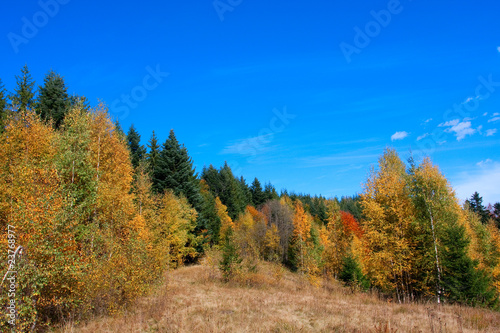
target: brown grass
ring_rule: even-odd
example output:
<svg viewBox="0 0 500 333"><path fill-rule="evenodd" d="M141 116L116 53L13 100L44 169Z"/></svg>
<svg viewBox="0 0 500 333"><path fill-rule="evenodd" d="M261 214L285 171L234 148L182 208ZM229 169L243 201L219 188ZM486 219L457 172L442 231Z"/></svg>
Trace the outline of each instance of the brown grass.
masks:
<svg viewBox="0 0 500 333"><path fill-rule="evenodd" d="M260 264L257 272L240 276L239 282L223 283L212 264L206 264L180 268L169 273L166 283L152 295L137 302L134 308L114 317L97 318L87 323L76 325L68 323L58 332L201 332L396 332L430 332L434 333L449 332L500 332L500 313L482 309L454 306L439 306L432 304L396 304L381 300L375 295L358 293L354 294L334 281L323 282L321 287L315 287L304 277L281 269L277 266L266 263Z"/></svg>

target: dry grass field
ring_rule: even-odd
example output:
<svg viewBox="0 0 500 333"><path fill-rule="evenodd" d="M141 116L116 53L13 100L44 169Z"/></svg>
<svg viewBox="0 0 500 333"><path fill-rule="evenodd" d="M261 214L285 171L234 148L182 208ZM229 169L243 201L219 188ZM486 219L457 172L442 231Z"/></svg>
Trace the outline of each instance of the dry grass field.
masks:
<svg viewBox="0 0 500 333"><path fill-rule="evenodd" d="M265 263L259 265L257 272L245 275L239 282L223 283L215 268L205 262L201 265L185 267L170 272L164 285L156 290L155 294L140 300L128 311L112 317L95 318L89 322L76 325L68 323L58 332L79 332L83 333L106 332L250 332L451 332L500 332L500 313L482 309L454 306L437 306L433 304L394 304L371 294L355 293L333 281L314 286L302 276L288 272L278 266Z"/></svg>

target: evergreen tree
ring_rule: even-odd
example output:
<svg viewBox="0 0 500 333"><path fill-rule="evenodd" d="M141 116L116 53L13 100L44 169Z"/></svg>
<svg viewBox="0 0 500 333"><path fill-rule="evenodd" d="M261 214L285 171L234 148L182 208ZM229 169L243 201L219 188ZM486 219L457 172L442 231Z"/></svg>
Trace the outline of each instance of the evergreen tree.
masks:
<svg viewBox="0 0 500 333"><path fill-rule="evenodd" d="M7 107L7 100L6 91L3 84L1 78L0 81L0 132L1 134L4 130L5 123L8 110Z"/></svg>
<svg viewBox="0 0 500 333"><path fill-rule="evenodd" d="M228 214L233 220L237 218L239 214L244 211L248 203L245 198L245 194L241 182L233 175L232 171L226 161L224 166L217 170L211 165L203 170L202 177L207 183L214 197L219 197L220 201L227 207Z"/></svg>
<svg viewBox="0 0 500 333"><path fill-rule="evenodd" d="M63 121L66 114L69 110L71 100L67 92L67 88L63 78L51 69L46 75L44 79L44 85L39 87L38 100L36 104L36 110L43 120L53 120L55 129L59 127Z"/></svg>
<svg viewBox="0 0 500 333"><path fill-rule="evenodd" d="M125 139L126 137L124 132L121 126L121 125L118 120L115 120L114 124L115 126L115 130L119 137Z"/></svg>
<svg viewBox="0 0 500 333"><path fill-rule="evenodd" d="M343 258L342 267L341 271L339 275L339 279L352 289L359 288L363 290L367 290L370 286L369 282L366 276L362 272L360 267L358 263L352 255L349 255Z"/></svg>
<svg viewBox="0 0 500 333"><path fill-rule="evenodd" d="M194 169L192 160L189 156L186 147L180 145L176 138L173 130L171 130L168 138L163 145L163 148L159 154L156 168L154 169L153 180L154 188L160 193L167 189L172 189L177 196L182 195L186 197L191 205L198 211L201 210L202 198L200 194L200 184Z"/></svg>
<svg viewBox="0 0 500 333"><path fill-rule="evenodd" d="M154 175L154 171L158 166L158 160L160 152L160 146L158 145L157 138L154 131L153 131L150 139L147 146L149 148L149 152L146 155L146 159L148 163L149 171L151 177L155 176ZM155 184L159 184L159 180L153 180L153 189L155 185ZM155 189L158 190L158 188Z"/></svg>
<svg viewBox="0 0 500 333"><path fill-rule="evenodd" d="M486 275L484 271L477 268L478 262L468 257L467 252L469 241L466 236L464 227L457 224L452 224L448 229L442 240L443 252L442 250L443 266L443 283L444 295L447 300L452 303L459 303L471 305L494 306L498 303L498 296L495 291L491 288L489 279Z"/></svg>
<svg viewBox="0 0 500 333"><path fill-rule="evenodd" d="M250 188L251 193L252 197L252 202L255 207L258 207L265 203L266 199L265 195L262 189L260 181L256 178L255 178Z"/></svg>
<svg viewBox="0 0 500 333"><path fill-rule="evenodd" d="M144 146L140 144L140 134L135 130L133 123L128 130L127 137L127 143L130 153L132 164L136 169L139 165L140 161L144 158L146 154L146 150Z"/></svg>
<svg viewBox="0 0 500 333"><path fill-rule="evenodd" d="M479 215L483 224L486 224L488 220L489 216L489 215L486 209L482 204L483 200L484 199L480 196L478 192L475 192L471 197L471 198L466 200L466 202L469 206L469 209Z"/></svg>
<svg viewBox="0 0 500 333"><path fill-rule="evenodd" d="M252 205L252 196L250 188L247 184L242 175L239 180L239 184L241 189L242 197L243 203L244 201L244 206Z"/></svg>
<svg viewBox="0 0 500 333"><path fill-rule="evenodd" d="M222 251L222 259L219 264L219 268L222 272L223 277L226 282L232 279L237 273L241 268L242 258L239 256L236 245L233 239L232 232L227 232L224 237L224 241Z"/></svg>
<svg viewBox="0 0 500 333"><path fill-rule="evenodd" d="M494 204L493 209L493 218L495 222L497 227L500 229L500 202L498 202Z"/></svg>
<svg viewBox="0 0 500 333"><path fill-rule="evenodd" d="M21 76L16 76L16 82L17 86L14 90L14 94L10 95L9 98L12 104L13 109L17 110L22 109L31 109L34 105L35 100L34 99L35 94L34 94L33 90L35 83L32 78L27 65L25 65L21 70Z"/></svg>
<svg viewBox="0 0 500 333"><path fill-rule="evenodd" d="M210 191L205 181L201 179L201 195L203 199L203 202L201 206L201 210L198 217L198 231L206 230L205 231L209 237L209 241L212 245L217 244L219 240L219 236L221 225L221 220L217 213L216 206L216 199Z"/></svg>
<svg viewBox="0 0 500 333"><path fill-rule="evenodd" d="M264 188L264 193L265 201L279 199L279 197L274 186L270 183L267 183Z"/></svg>
<svg viewBox="0 0 500 333"><path fill-rule="evenodd" d="M89 112L91 108L89 101L85 96L73 95L69 97L70 103L70 108L77 107L85 112ZM118 122L118 119L115 123L115 127Z"/></svg>
<svg viewBox="0 0 500 333"><path fill-rule="evenodd" d="M361 199L359 195L356 195L351 197L349 196L342 196L340 202L339 201L340 209L340 210L351 213L356 219L356 220L361 221L362 219L362 214Z"/></svg>

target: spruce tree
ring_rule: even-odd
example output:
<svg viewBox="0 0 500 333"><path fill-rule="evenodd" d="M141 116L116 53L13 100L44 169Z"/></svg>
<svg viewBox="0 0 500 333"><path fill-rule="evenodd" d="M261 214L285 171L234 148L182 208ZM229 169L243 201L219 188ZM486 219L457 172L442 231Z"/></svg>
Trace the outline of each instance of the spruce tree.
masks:
<svg viewBox="0 0 500 333"><path fill-rule="evenodd" d="M500 229L500 202L498 202L494 204L493 209L493 218L495 222L497 227Z"/></svg>
<svg viewBox="0 0 500 333"><path fill-rule="evenodd" d="M484 199L480 196L478 192L475 192L471 197L471 198L466 200L466 204L467 202L470 210L478 214L480 216L482 224L486 224L489 218L489 215L486 209L482 204L483 200Z"/></svg>
<svg viewBox="0 0 500 333"><path fill-rule="evenodd" d="M224 166L220 169L219 173L223 189L219 196L222 203L227 206L228 214L234 221L245 209L246 204L243 192L239 181L234 175L229 165L225 162Z"/></svg>
<svg viewBox="0 0 500 333"><path fill-rule="evenodd" d="M222 250L222 258L219 264L219 269L221 270L224 281L229 282L241 269L242 258L239 255L236 245L233 239L232 232L229 232L225 235Z"/></svg>
<svg viewBox="0 0 500 333"><path fill-rule="evenodd" d="M34 97L35 95L33 90L35 83L32 78L27 65L25 65L21 70L21 76L16 76L16 82L17 86L14 90L14 93L9 96L13 109L18 110L24 110L31 109L34 105L35 101Z"/></svg>
<svg viewBox="0 0 500 333"><path fill-rule="evenodd" d="M367 290L370 286L369 282L367 278L363 273L358 263L352 255L347 255L349 256L344 257L342 263L342 269L339 275L339 279L352 289L360 288L363 290Z"/></svg>
<svg viewBox="0 0 500 333"><path fill-rule="evenodd" d="M156 182L155 189L160 193L167 189L172 189L177 196L182 195L186 197L189 202L197 211L201 210L202 199L200 194L199 181L195 172L192 161L188 154L187 149L177 141L173 130L171 130L168 138L163 145L161 152L159 153L157 166L154 172L153 178L153 182Z"/></svg>
<svg viewBox="0 0 500 333"><path fill-rule="evenodd" d="M50 70L46 75L44 79L44 85L39 87L38 100L36 104L36 110L43 120L52 120L55 128L59 128L59 127L63 121L66 114L69 110L71 100L67 92L67 88L63 78L53 70Z"/></svg>
<svg viewBox="0 0 500 333"><path fill-rule="evenodd" d="M217 170L211 164L208 168L204 168L202 175L202 179L205 180L208 185L210 190L215 197L219 197L221 201L227 208L228 214L233 220L237 218L240 213L244 211L249 202L245 199L246 195L241 181L234 176L231 169L226 161L224 166Z"/></svg>
<svg viewBox="0 0 500 333"><path fill-rule="evenodd" d="M0 132L1 134L4 130L8 109L7 108L7 100L6 91L3 84L1 78L0 80Z"/></svg>
<svg viewBox="0 0 500 333"><path fill-rule="evenodd" d="M207 184L203 179L201 182L201 195L203 199L203 203L202 203L198 218L198 231L205 231L211 244L216 244L219 239L219 234L221 226L221 221L216 209L215 198L212 193L209 189Z"/></svg>
<svg viewBox="0 0 500 333"><path fill-rule="evenodd" d="M239 180L238 181L240 186L242 198L242 202L245 207L253 204L252 201L252 196L250 188L247 184L243 176L240 176Z"/></svg>
<svg viewBox="0 0 500 333"><path fill-rule="evenodd" d="M274 186L269 182L270 183L265 184L264 191L264 193L265 201L279 199L279 197L276 190Z"/></svg>
<svg viewBox="0 0 500 333"><path fill-rule="evenodd" d="M146 150L144 146L140 144L140 134L135 130L133 123L129 129L126 139L127 139L127 144L130 151L130 155L133 167L136 169L139 165L140 161L144 159L146 154Z"/></svg>
<svg viewBox="0 0 500 333"><path fill-rule="evenodd" d="M77 107L82 110L86 112L89 112L91 108L90 105L89 101L85 96L73 95L69 97L70 103L70 107ZM115 123L115 126L118 122L118 119Z"/></svg>
<svg viewBox="0 0 500 333"><path fill-rule="evenodd" d="M125 139L126 137L124 132L121 126L121 125L117 119L114 123L116 132L120 138Z"/></svg>
<svg viewBox="0 0 500 333"><path fill-rule="evenodd" d="M262 189L260 181L256 178L255 178L250 188L252 196L252 200L254 207L258 207L265 203L266 199L265 195Z"/></svg>
<svg viewBox="0 0 500 333"><path fill-rule="evenodd" d="M442 241L443 250L442 253L443 280L444 297L451 303L457 303L466 304L474 306L487 306L494 307L498 302L498 296L491 286L491 282L484 271L478 268L478 262L472 259L468 256L467 251L469 244L469 239L467 239L464 227L457 224L453 224L448 227Z"/></svg>
<svg viewBox="0 0 500 333"><path fill-rule="evenodd" d="M157 138L154 131L153 131L150 139L147 146L149 150L149 151L146 155L146 159L148 163L149 172L151 177L153 178L154 174L154 170L158 167L158 160L160 152L160 146L158 145ZM155 184L159 184L159 180L152 179L153 184L153 188L155 188Z"/></svg>

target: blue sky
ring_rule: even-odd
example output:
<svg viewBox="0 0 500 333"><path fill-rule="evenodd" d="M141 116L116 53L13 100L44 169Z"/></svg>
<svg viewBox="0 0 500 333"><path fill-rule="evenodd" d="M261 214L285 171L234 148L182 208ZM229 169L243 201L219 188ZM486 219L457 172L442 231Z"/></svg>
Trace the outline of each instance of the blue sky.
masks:
<svg viewBox="0 0 500 333"><path fill-rule="evenodd" d="M351 195L360 191L370 169L387 146L393 146L405 160L411 152L418 157L430 156L450 181L461 200L467 198L477 189L487 202L500 202L500 19L500 4L496 1L430 1L426 0L376 1L265 1L261 0L173 1L94 1L60 0L24 1L4 0L0 13L0 77L9 91L14 87L14 78L26 62L39 85L50 68L64 76L71 92L87 96L93 104L102 99L126 129L133 123L146 143L154 129L162 143L172 127L188 149L199 171L206 165L221 166L226 160L238 175L243 175L250 183L255 176L264 182L270 181L279 189L329 196Z"/></svg>

